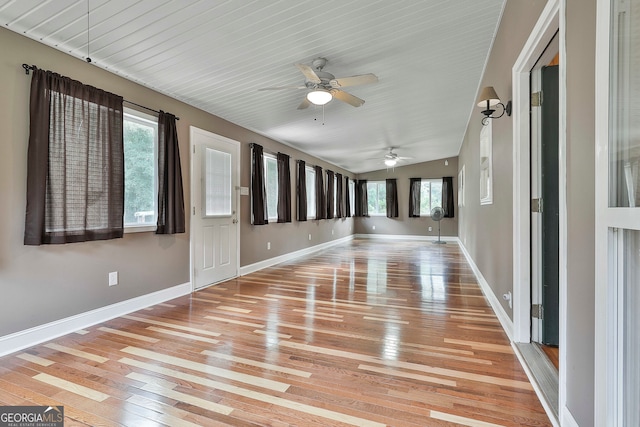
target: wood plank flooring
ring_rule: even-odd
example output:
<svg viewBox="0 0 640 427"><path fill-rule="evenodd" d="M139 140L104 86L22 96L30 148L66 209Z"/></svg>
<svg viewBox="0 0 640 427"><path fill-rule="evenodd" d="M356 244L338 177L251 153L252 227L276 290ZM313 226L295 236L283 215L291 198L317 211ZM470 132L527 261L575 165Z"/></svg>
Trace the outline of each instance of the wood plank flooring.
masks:
<svg viewBox="0 0 640 427"><path fill-rule="evenodd" d="M551 426L496 317L483 296L473 274L456 244L436 245L424 242L356 240L311 256L263 270L71 334L0 359L0 405L65 405L65 426L467 426Z"/></svg>

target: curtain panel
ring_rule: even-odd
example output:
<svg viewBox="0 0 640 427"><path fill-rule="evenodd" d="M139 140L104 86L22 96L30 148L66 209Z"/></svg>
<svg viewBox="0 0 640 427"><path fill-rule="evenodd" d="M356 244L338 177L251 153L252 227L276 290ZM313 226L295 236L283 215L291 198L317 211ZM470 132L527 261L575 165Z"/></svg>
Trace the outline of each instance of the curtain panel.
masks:
<svg viewBox="0 0 640 427"><path fill-rule="evenodd" d="M357 180L355 186L355 217L368 217L368 203L367 184L367 180Z"/></svg>
<svg viewBox="0 0 640 427"><path fill-rule="evenodd" d="M251 144L251 201L252 223L254 225L263 225L268 223L267 217L268 219L266 200L266 194L264 168L264 159L263 146L256 144Z"/></svg>
<svg viewBox="0 0 640 427"><path fill-rule="evenodd" d="M326 185L326 212L327 210L326 218L329 219L334 218L335 206L334 208L335 199L334 199L335 183L334 172L330 170L327 170L326 173L327 180Z"/></svg>
<svg viewBox="0 0 640 427"><path fill-rule="evenodd" d="M82 83L49 71L35 69L32 76L30 98L30 129L27 166L27 196L24 245L58 244L118 238L123 237L124 193L123 104L122 97Z"/></svg>
<svg viewBox="0 0 640 427"><path fill-rule="evenodd" d="M307 221L307 203L306 180L306 163L302 160L297 160L297 184L296 188L297 212L297 221Z"/></svg>
<svg viewBox="0 0 640 427"><path fill-rule="evenodd" d="M176 117L161 110L158 117L158 216L156 234L173 234L185 232L185 217L183 187L179 147L176 124Z"/></svg>
<svg viewBox="0 0 640 427"><path fill-rule="evenodd" d="M409 217L420 217L420 209L421 199L420 195L421 189L421 178L410 178L409 204Z"/></svg>
<svg viewBox="0 0 640 427"><path fill-rule="evenodd" d="M351 217L350 195L349 184L349 177L345 177L345 217Z"/></svg>
<svg viewBox="0 0 640 427"><path fill-rule="evenodd" d="M286 154L278 152L277 157L278 184L277 221L279 223L284 223L291 222L291 185L290 162L290 157Z"/></svg>
<svg viewBox="0 0 640 427"><path fill-rule="evenodd" d="M316 219L326 219L326 200L324 190L324 183L322 171L322 167L318 166L314 166L315 174L315 180L316 202Z"/></svg>
<svg viewBox="0 0 640 427"><path fill-rule="evenodd" d="M344 202L343 195L343 179L342 174L338 173L336 175L336 218L345 218L344 213L343 206Z"/></svg>
<svg viewBox="0 0 640 427"><path fill-rule="evenodd" d="M398 218L398 200L397 185L397 181L394 177L393 179L386 179L386 216L389 218Z"/></svg>
<svg viewBox="0 0 640 427"><path fill-rule="evenodd" d="M443 218L454 218L454 208L453 177L443 177L442 190L442 205L444 212Z"/></svg>

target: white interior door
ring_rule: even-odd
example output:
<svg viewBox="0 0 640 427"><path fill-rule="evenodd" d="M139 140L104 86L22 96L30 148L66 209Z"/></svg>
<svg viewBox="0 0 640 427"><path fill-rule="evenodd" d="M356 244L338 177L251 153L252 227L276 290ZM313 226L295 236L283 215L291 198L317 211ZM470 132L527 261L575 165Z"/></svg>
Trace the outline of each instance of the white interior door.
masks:
<svg viewBox="0 0 640 427"><path fill-rule="evenodd" d="M238 276L239 244L239 227L237 216L239 205L238 189L239 185L239 154L240 146L238 142L191 126L190 132L192 161L191 166L191 217L191 256L193 289L198 289Z"/></svg>

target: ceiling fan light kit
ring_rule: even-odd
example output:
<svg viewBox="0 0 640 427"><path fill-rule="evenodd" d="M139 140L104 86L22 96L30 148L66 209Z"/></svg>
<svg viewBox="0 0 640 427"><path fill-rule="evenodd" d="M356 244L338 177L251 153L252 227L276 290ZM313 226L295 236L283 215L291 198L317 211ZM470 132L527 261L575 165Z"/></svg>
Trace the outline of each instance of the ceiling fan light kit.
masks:
<svg viewBox="0 0 640 427"><path fill-rule="evenodd" d="M315 105L322 106L330 102L333 98L332 94L328 91L323 89L317 89L310 92L306 95L308 101Z"/></svg>
<svg viewBox="0 0 640 427"><path fill-rule="evenodd" d="M481 112L484 116L481 123L486 126L489 122L489 119L496 119L502 117L505 113L509 116L511 116L512 108L511 100L507 102L506 106L501 101L493 87L489 86L483 88L478 98L477 106L481 108L486 108ZM493 116L497 106L501 106L502 110L501 114L497 116Z"/></svg>
<svg viewBox="0 0 640 427"><path fill-rule="evenodd" d="M384 164L388 167L394 167L397 163L397 159L393 158L387 158L384 160Z"/></svg>

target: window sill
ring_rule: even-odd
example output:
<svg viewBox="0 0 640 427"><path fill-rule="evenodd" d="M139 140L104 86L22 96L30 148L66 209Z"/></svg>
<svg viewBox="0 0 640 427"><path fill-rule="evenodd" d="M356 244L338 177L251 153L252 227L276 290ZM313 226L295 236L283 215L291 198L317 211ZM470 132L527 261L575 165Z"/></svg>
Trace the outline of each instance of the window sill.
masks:
<svg viewBox="0 0 640 427"><path fill-rule="evenodd" d="M158 226L154 225L145 225L143 226L125 226L124 229L124 234L134 233L151 232L155 232Z"/></svg>

